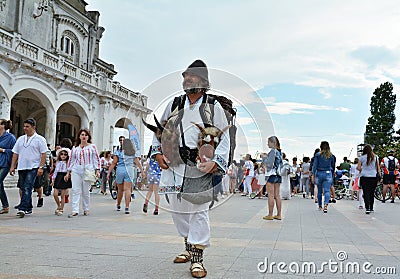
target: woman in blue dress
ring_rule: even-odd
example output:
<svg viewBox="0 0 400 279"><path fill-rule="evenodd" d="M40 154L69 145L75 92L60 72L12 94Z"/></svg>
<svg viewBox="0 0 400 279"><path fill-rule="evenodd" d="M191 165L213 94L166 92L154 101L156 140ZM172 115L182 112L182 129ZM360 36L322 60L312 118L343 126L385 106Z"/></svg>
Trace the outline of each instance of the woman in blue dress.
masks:
<svg viewBox="0 0 400 279"><path fill-rule="evenodd" d="M147 167L145 171L147 174L147 178L149 190L146 196L145 202L143 206L143 213L147 213L149 201L152 195L152 193L154 193L155 199L155 209L153 213L154 215L158 215L158 211L160 198L158 192L158 188L161 175L161 169L156 159L150 157L151 149L151 145L149 151L147 158L148 156L148 162Z"/></svg>

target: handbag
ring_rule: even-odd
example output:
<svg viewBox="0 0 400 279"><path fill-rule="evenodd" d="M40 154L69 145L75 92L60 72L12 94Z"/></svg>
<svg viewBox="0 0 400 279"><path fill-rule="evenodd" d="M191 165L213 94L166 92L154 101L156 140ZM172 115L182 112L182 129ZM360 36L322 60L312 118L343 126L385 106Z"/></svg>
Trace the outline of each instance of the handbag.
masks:
<svg viewBox="0 0 400 279"><path fill-rule="evenodd" d="M181 197L187 201L194 204L203 204L212 201L214 197L213 174L211 173L204 173L198 170L196 166L192 166L186 165L185 170L185 174L183 179L182 188L182 192Z"/></svg>
<svg viewBox="0 0 400 279"><path fill-rule="evenodd" d="M84 166L84 179L82 179L86 182L88 182L92 183L96 182L97 178L95 174L95 170L93 169L88 169L86 168L86 164L84 158L83 150L82 148L81 156Z"/></svg>
<svg viewBox="0 0 400 279"><path fill-rule="evenodd" d="M97 179L95 173L95 171L90 169L86 169L85 167L84 172L84 180L85 182L89 182L94 183Z"/></svg>

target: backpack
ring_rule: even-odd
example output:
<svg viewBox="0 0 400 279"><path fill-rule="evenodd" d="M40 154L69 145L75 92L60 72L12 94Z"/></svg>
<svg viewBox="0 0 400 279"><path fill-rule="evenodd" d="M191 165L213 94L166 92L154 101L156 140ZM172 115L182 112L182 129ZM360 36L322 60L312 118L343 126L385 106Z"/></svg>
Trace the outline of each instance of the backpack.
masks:
<svg viewBox="0 0 400 279"><path fill-rule="evenodd" d="M278 171L277 169L277 174L278 172L281 173L277 175L284 176L288 175L290 178L290 173L291 167L288 161L286 161L282 160L282 164L279 169Z"/></svg>
<svg viewBox="0 0 400 279"><path fill-rule="evenodd" d="M391 159L388 158L388 170L390 174L393 174L395 170L395 158Z"/></svg>
<svg viewBox="0 0 400 279"><path fill-rule="evenodd" d="M215 101L219 102L224 110L227 121L230 126L229 130L230 144L230 148L228 162L228 166L232 164L235 149L236 145L236 136L237 128L235 125L236 112L236 108L233 108L233 104L231 100L223 96L211 94L203 94L202 104L200 106L200 114L205 128L212 126L212 122L214 114L214 107ZM186 100L186 95L184 94L174 98L171 109L171 114L178 113L178 117L175 123L179 123L183 116L185 100Z"/></svg>
<svg viewBox="0 0 400 279"><path fill-rule="evenodd" d="M275 161L274 162L274 166L276 170L276 174L280 176L281 176L285 175L285 171L287 171L287 170L284 166L282 157L282 153L280 151L276 151Z"/></svg>

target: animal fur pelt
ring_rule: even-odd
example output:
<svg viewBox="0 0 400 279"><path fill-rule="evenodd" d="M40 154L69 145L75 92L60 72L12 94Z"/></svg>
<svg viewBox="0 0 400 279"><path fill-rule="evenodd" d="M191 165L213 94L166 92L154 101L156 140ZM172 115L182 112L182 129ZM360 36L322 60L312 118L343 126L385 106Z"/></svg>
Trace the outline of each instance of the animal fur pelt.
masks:
<svg viewBox="0 0 400 279"><path fill-rule="evenodd" d="M161 148L163 153L164 159L168 166L173 167L183 163L179 153L179 132L175 126L171 121L162 121L161 124L154 114L154 119L157 126L150 125L146 121L142 119L145 126L149 129L154 132L157 138L161 143Z"/></svg>
<svg viewBox="0 0 400 279"><path fill-rule="evenodd" d="M199 152L197 160L197 165L203 162L211 161L214 156L215 150L220 142L222 137L223 133L232 126L229 125L221 130L214 126L204 128L199 124L192 122L192 123L199 128L200 132L198 138L198 148Z"/></svg>

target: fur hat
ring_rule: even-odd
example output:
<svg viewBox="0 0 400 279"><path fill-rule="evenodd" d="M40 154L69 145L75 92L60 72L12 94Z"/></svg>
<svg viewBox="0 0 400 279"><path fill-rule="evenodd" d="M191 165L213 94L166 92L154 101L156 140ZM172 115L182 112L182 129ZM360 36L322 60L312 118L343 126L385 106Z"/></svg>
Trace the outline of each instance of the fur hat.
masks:
<svg viewBox="0 0 400 279"><path fill-rule="evenodd" d="M203 79L204 81L209 82L208 75L208 70L206 64L201 60L196 60L191 64L190 64L186 70L182 73L183 77L188 73L195 75Z"/></svg>

